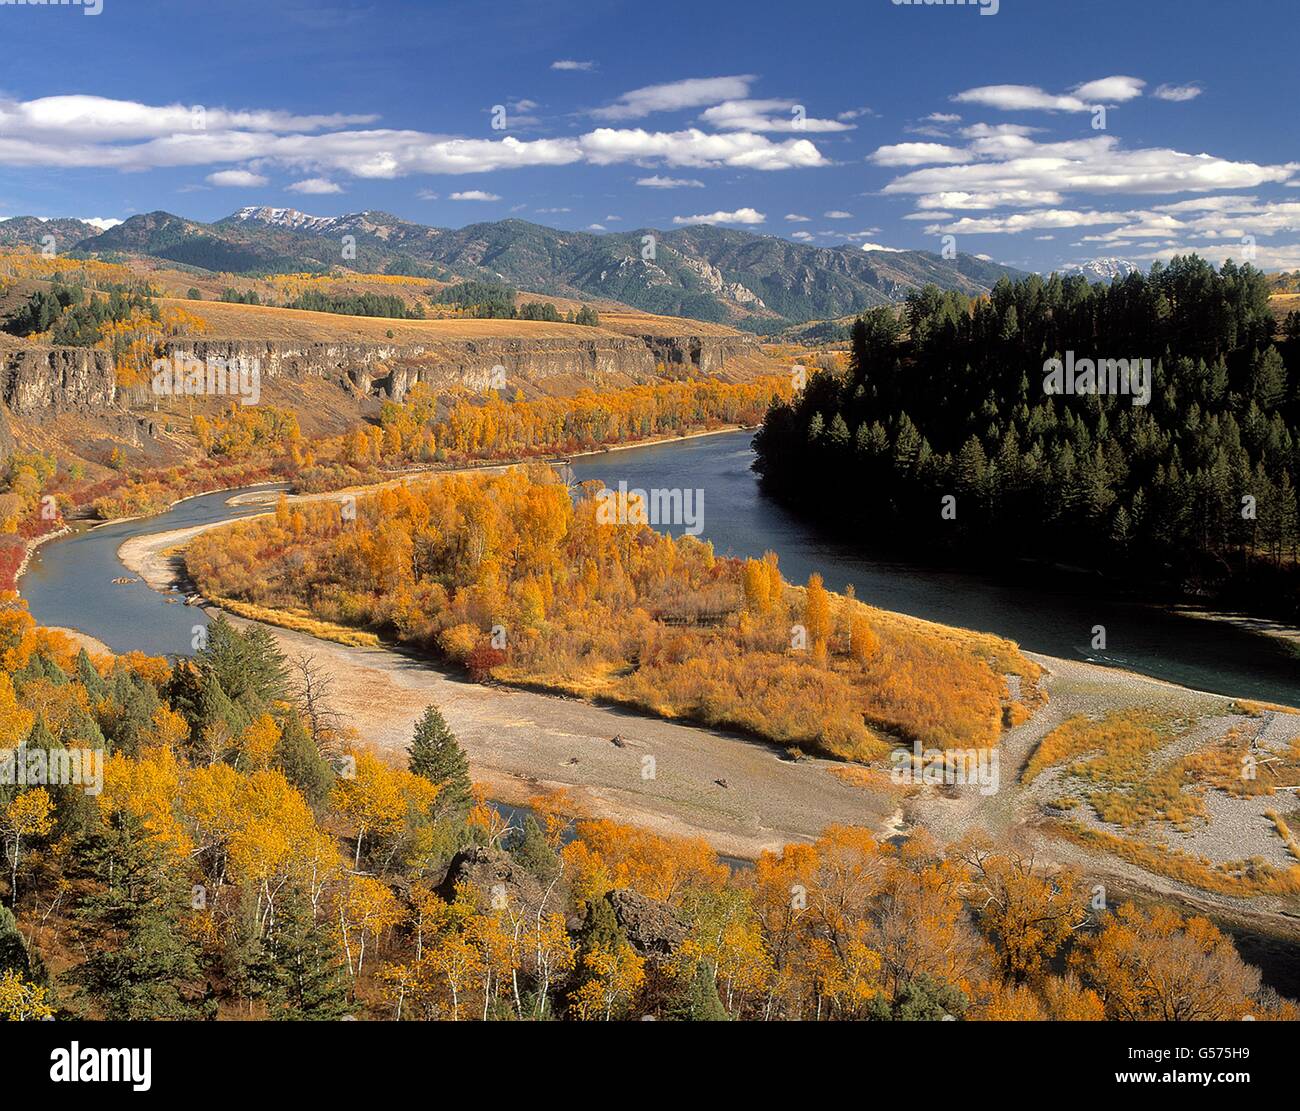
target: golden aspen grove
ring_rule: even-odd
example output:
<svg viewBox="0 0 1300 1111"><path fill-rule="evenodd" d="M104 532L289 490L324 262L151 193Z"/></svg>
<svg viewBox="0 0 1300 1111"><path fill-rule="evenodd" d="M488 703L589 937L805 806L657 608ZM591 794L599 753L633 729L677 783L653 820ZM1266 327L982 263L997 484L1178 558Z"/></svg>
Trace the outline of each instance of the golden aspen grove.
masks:
<svg viewBox="0 0 1300 1111"><path fill-rule="evenodd" d="M357 499L355 520L345 520L337 503L281 504L275 515L201 534L188 546L186 564L205 595L275 623L277 611L307 615L325 628L366 629L464 666L476 675L625 702L660 714L746 730L766 739L848 759L878 757L898 741L942 748L993 746L1015 706L1004 676L1023 679L1020 696L1036 706L1038 668L1005 640L928 625L827 593L816 576L806 588L786 584L771 553L762 561L717 558L708 542L658 533L645 524L601 524L598 491L589 487L576 499L552 469L535 465L498 476L446 476L394 487ZM791 643L806 631L807 649Z"/></svg>
<svg viewBox="0 0 1300 1111"><path fill-rule="evenodd" d="M1126 905L1101 920L1089 912L1078 874L1040 872L1029 861L975 837L944 847L920 834L896 849L858 828L832 826L818 840L762 854L752 869L733 871L705 844L575 815L564 795L538 796L523 827L506 827L453 761L436 772L421 764L418 728L409 769L384 763L342 731L315 729L283 658L263 633L216 622L207 648L188 661L88 654L65 635L39 628L11 595L0 606L0 732L47 756L95 745L107 750L100 793L69 787L0 787L0 843L6 864L0 884L0 1017L19 1020L54 1015L125 1019L367 1017L412 1020L555 1018L594 1022L648 1014L677 1019L1100 1019L1295 1018L1293 1006L1270 995L1224 935L1204 919Z"/></svg>

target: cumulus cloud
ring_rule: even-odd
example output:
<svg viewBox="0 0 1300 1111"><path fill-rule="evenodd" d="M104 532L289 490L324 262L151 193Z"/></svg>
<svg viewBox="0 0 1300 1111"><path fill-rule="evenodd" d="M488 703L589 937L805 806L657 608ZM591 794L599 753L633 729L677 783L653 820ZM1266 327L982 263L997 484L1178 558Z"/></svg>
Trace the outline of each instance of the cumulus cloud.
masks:
<svg viewBox="0 0 1300 1111"><path fill-rule="evenodd" d="M678 225L707 224L732 224L753 225L763 223L766 219L765 215L748 206L732 211L717 211L712 213L689 216L678 216L673 218L673 224Z"/></svg>
<svg viewBox="0 0 1300 1111"><path fill-rule="evenodd" d="M861 250L865 252L874 252L901 253L903 249L886 246L871 242L866 242L861 245Z"/></svg>
<svg viewBox="0 0 1300 1111"><path fill-rule="evenodd" d="M697 179L674 178L660 175L650 175L636 180L636 185L645 187L663 189L704 187L704 182Z"/></svg>
<svg viewBox="0 0 1300 1111"><path fill-rule="evenodd" d="M972 161L974 157L973 153L965 149L944 144L923 142L911 142L882 146L869 156L869 161L884 166L904 166L925 165L939 163L959 163Z"/></svg>
<svg viewBox="0 0 1300 1111"><path fill-rule="evenodd" d="M823 217L830 219L852 219L852 214L846 211L840 210L830 210L823 213Z"/></svg>
<svg viewBox="0 0 1300 1111"><path fill-rule="evenodd" d="M1041 193L1171 193L1253 188L1263 184L1285 182L1297 172L1296 164L1266 165L1220 158L1205 153L1193 155L1166 148L1123 150L1114 136L1107 136L1056 143L1039 143L1021 136L1002 136L974 141L966 152L970 157L966 164L930 165L895 178L884 187L885 194L1000 193L1025 190ZM952 163L946 153L929 160L933 163Z"/></svg>
<svg viewBox="0 0 1300 1111"><path fill-rule="evenodd" d="M1075 95L1093 103L1121 103L1141 96L1146 81L1130 76L1111 76L1079 85L1073 90Z"/></svg>
<svg viewBox="0 0 1300 1111"><path fill-rule="evenodd" d="M598 164L656 159L670 166L700 168L722 166L761 170L820 167L830 163L808 139L791 139L775 142L761 135L745 132L713 134L694 129L675 132L649 132L642 129L621 129L599 128L578 139L581 156L591 163Z"/></svg>
<svg viewBox="0 0 1300 1111"><path fill-rule="evenodd" d="M743 130L761 132L840 132L854 129L855 125L841 120L819 119L795 112L802 107L792 100L769 99L747 99L727 101L706 109L700 116L701 121L724 130Z"/></svg>
<svg viewBox="0 0 1300 1111"><path fill-rule="evenodd" d="M259 187L264 186L269 182L266 177L247 170L232 169L214 172L206 176L207 184L220 187Z"/></svg>
<svg viewBox="0 0 1300 1111"><path fill-rule="evenodd" d="M55 95L24 102L0 101L0 131L9 136L80 138L97 141L157 138L182 132L200 136L206 132L234 130L252 132L309 132L375 121L376 115L335 114L302 116L278 110L230 110L225 108L181 105L153 106L137 102L86 95Z"/></svg>
<svg viewBox="0 0 1300 1111"><path fill-rule="evenodd" d="M449 199L455 201L494 202L502 199L498 194L480 190L468 190L450 193Z"/></svg>
<svg viewBox="0 0 1300 1111"><path fill-rule="evenodd" d="M756 79L752 74L721 77L688 79L638 88L622 94L613 104L591 110L592 115L600 119L613 120L639 119L656 112L675 111L712 105L731 100L741 100L747 98L750 86Z"/></svg>
<svg viewBox="0 0 1300 1111"><path fill-rule="evenodd" d="M1138 78L1123 76L1110 76L1082 84L1066 94L1053 94L1037 86L1010 84L982 86L966 90L955 95L952 99L959 103L973 103L1005 111L1019 111L1032 110L1074 112L1091 111L1096 105L1122 103L1141 95L1145 82Z"/></svg>
<svg viewBox="0 0 1300 1111"><path fill-rule="evenodd" d="M785 221L802 223L805 222L810 222L810 218L799 214L792 213L784 215Z"/></svg>
<svg viewBox="0 0 1300 1111"><path fill-rule="evenodd" d="M565 59L555 61L551 63L550 68L557 71L593 71L596 67L595 61L581 61Z"/></svg>
<svg viewBox="0 0 1300 1111"><path fill-rule="evenodd" d="M324 195L339 194L343 192L343 188L338 184L325 178L313 177L295 182L286 187L289 191L301 194L312 195Z"/></svg>
<svg viewBox="0 0 1300 1111"><path fill-rule="evenodd" d="M182 105L160 108L93 97L56 97L38 101L0 104L0 165L133 170L240 163L283 166L323 177L332 172L368 179L390 179L412 174L461 174L586 162L598 165L627 162L698 168L711 167L770 170L824 166L830 164L810 139L790 137L777 142L762 134L736 129L717 135L694 128L672 132L601 127L580 136L526 140L515 137L462 139L418 131L380 128L329 130L337 126L371 120L369 116L294 116L284 112L205 110L202 129L191 128L190 110ZM629 93L623 109L634 110L699 97L709 90L684 91L672 85ZM737 88L750 79L727 78L705 80L704 85Z"/></svg>
<svg viewBox="0 0 1300 1111"><path fill-rule="evenodd" d="M1182 102L1194 99L1203 93L1203 88L1195 84L1179 85L1161 84L1154 90L1153 94L1156 98L1167 101Z"/></svg>

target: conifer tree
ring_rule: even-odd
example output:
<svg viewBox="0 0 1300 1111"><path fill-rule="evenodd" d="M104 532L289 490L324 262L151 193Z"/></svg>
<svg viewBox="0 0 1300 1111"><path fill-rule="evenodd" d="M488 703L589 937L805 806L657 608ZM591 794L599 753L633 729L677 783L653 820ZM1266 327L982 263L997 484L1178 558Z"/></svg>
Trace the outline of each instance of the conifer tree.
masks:
<svg viewBox="0 0 1300 1111"><path fill-rule="evenodd" d="M410 771L439 786L440 790L434 804L434 814L438 820L462 821L471 807L472 797L467 758L437 707L430 704L416 724L412 742L408 749Z"/></svg>

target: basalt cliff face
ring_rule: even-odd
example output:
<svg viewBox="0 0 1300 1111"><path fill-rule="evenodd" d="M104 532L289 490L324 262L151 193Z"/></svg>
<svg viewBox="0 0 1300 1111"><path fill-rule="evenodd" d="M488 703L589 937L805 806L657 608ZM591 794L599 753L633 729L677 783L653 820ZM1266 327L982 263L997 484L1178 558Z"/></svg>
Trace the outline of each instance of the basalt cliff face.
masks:
<svg viewBox="0 0 1300 1111"><path fill-rule="evenodd" d="M112 358L109 352L89 348L24 345L0 348L0 396L9 412L24 417L83 411L102 411L112 406L117 396Z"/></svg>
<svg viewBox="0 0 1300 1111"><path fill-rule="evenodd" d="M679 335L669 336L602 336L589 339L508 339L447 340L410 344L355 344L228 340L176 340L171 352L205 360L255 360L264 381L302 381L312 377L351 383L360 393L400 401L417 381L437 389L462 388L481 390L499 384L503 373L507 382L524 381L543 386L550 379L564 379L593 386L649 382L657 376L660 364L669 369L693 368L705 374L725 375L730 364L759 354L758 344L750 336Z"/></svg>
<svg viewBox="0 0 1300 1111"><path fill-rule="evenodd" d="M743 377L762 356L758 342L747 334L698 334L688 328L671 334L619 334L600 328L589 338L442 338L414 343L393 343L232 339L175 339L166 354L202 360L254 361L263 384L320 382L344 390L355 401L391 399L401 401L418 381L438 390L460 388L479 391L492 387L521 385L529 392L568 394L582 388L613 388L653 381L661 374L689 369L726 379ZM92 425L135 443L141 435L153 436L153 415L138 412L153 406L148 387L118 388L110 353L96 349L27 344L0 340L0 459L15 450L10 415L29 429L68 415L93 417Z"/></svg>

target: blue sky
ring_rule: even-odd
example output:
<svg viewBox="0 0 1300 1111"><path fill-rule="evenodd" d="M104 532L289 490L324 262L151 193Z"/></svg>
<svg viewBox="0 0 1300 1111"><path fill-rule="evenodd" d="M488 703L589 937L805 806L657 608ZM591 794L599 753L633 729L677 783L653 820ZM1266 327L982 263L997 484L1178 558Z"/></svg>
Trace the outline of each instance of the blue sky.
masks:
<svg viewBox="0 0 1300 1111"><path fill-rule="evenodd" d="M7 47L0 82L0 214L119 219L158 208L209 221L251 204L294 207L321 216L374 208L442 227L513 216L570 229L670 228L701 220L816 244L938 249L949 234L959 249L1036 270L1112 254L1143 261L1194 248L1213 259L1253 257L1265 269L1300 267L1300 132L1295 113L1295 52L1300 11L1293 1L996 0L996 15L977 7L866 0L835 4L749 0L505 3L97 0L103 11L0 4L0 35Z"/></svg>

